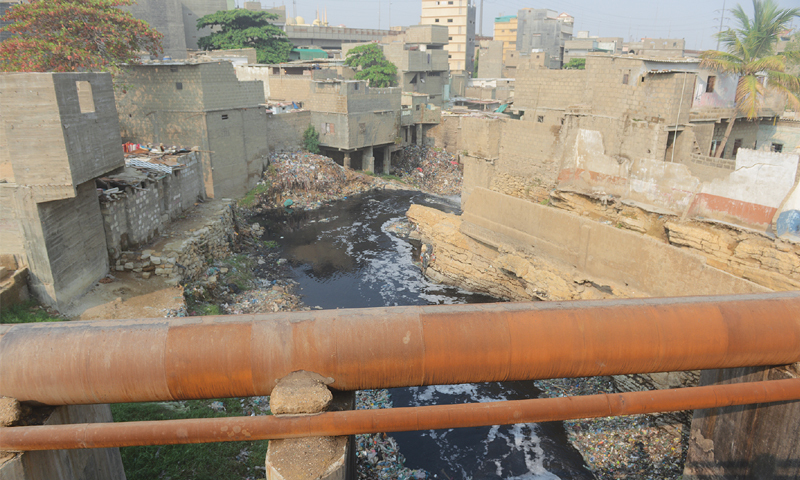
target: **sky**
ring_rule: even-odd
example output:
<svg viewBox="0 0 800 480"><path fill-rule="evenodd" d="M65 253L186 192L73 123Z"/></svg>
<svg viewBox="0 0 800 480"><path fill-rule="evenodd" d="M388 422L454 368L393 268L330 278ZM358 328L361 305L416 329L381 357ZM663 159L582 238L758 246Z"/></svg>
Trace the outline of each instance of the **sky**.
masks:
<svg viewBox="0 0 800 480"><path fill-rule="evenodd" d="M713 36L719 29L724 0L672 0L668 1L624 0L605 1L593 0L549 0L544 2L524 0L484 0L483 33L487 37L493 35L494 18L503 15L515 15L520 8L544 8L567 13L575 17L574 32L589 30L591 36L622 37L625 41L638 40L644 37L661 38L685 38L687 49L699 50L716 48L717 43ZM378 28L387 29L390 24L407 26L420 23L421 0L295 0L297 13L310 23L315 17L317 8L321 11L327 10L329 24L358 28ZM264 7L287 5L287 15L292 15L293 0L261 0ZM735 0L725 0L726 13L722 25L735 25L729 11L739 3ZM778 5L784 8L800 7L800 0L777 0ZM752 3L746 0L741 3L746 12L752 12ZM794 28L800 28L800 19L795 19ZM480 0L474 0L478 10L480 16ZM238 5L242 4L244 0L237 0ZM478 20L476 32L480 24Z"/></svg>

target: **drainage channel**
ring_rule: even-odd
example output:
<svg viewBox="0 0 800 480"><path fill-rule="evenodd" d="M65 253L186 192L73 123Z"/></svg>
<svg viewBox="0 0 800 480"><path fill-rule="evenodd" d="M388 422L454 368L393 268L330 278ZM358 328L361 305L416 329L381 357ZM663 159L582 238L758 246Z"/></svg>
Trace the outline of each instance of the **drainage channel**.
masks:
<svg viewBox="0 0 800 480"><path fill-rule="evenodd" d="M394 191L370 193L350 198L318 210L297 212L286 210L270 212L253 219L266 227L262 240L275 240L281 245L305 305L327 309L496 302L495 298L433 283L425 278L418 263L420 244L406 239L405 213L413 203L426 205L450 213L459 213L458 199L437 197L417 192ZM580 455L567 441L563 426L559 421L550 423L409 432L387 433L395 439L408 468L425 470L430 478L453 479L572 479L593 478ZM441 404L451 404L536 398L541 394L530 381L393 389L389 391L394 407Z"/></svg>

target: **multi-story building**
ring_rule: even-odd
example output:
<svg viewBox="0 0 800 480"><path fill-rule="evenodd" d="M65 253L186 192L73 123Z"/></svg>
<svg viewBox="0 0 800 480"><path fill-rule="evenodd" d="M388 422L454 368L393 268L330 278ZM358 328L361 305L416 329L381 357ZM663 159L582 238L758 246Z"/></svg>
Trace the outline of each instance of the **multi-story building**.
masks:
<svg viewBox="0 0 800 480"><path fill-rule="evenodd" d="M449 62L447 49L449 33L447 27L434 25L419 25L409 27L402 36L386 37L381 45L385 57L398 68L397 81L403 92L410 93L427 94L429 103L434 105L441 106L443 102L444 87L449 84L449 77L448 70ZM347 54L345 49L342 54Z"/></svg>
<svg viewBox="0 0 800 480"><path fill-rule="evenodd" d="M471 0L422 0L422 12L420 25L443 25L448 27L448 43L445 48L448 52L450 72L466 72L471 74L474 67L475 31L476 8Z"/></svg>
<svg viewBox="0 0 800 480"><path fill-rule="evenodd" d="M517 26L518 24L516 15L509 16L495 17L494 32L494 40L503 42L503 60L505 63L508 59L509 55L516 51L517 39Z"/></svg>
<svg viewBox="0 0 800 480"><path fill-rule="evenodd" d="M549 63L548 68L560 69L563 62L565 43L572 38L574 18L564 13L559 15L556 11L545 9L535 9L527 8L519 10L517 17L517 50L526 55L534 51L547 53L549 57Z"/></svg>

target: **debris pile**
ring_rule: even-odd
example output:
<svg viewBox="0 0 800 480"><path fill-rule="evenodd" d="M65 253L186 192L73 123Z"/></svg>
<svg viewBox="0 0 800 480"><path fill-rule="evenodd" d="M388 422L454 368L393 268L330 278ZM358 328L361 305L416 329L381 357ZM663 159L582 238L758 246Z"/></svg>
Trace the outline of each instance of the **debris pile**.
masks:
<svg viewBox="0 0 800 480"><path fill-rule="evenodd" d="M633 415L629 416L564 421L569 440L582 455L589 468L598 479L641 478L676 479L681 477L686 456L689 429L683 424L664 426L659 415ZM618 392L611 377L587 377L537 381L535 386L544 392L542 396L555 397L609 393Z"/></svg>
<svg viewBox="0 0 800 480"><path fill-rule="evenodd" d="M411 145L406 147L400 152L393 166L395 173L405 182L424 191L440 195L460 195L463 177L463 166L459 164L456 157L441 149Z"/></svg>
<svg viewBox="0 0 800 480"><path fill-rule="evenodd" d="M328 157L301 151L285 153L275 153L270 156L270 166L264 177L268 186L266 207L293 207L301 209L315 209L325 203L368 191L374 187L375 179L362 173L342 167Z"/></svg>
<svg viewBox="0 0 800 480"><path fill-rule="evenodd" d="M426 471L409 469L404 466L405 459L399 451L396 441L384 433L356 435L357 449L357 479L362 480L372 479L389 480L411 480L426 479L430 476ZM356 409L371 409L392 408L392 403L388 390L365 390L356 392Z"/></svg>

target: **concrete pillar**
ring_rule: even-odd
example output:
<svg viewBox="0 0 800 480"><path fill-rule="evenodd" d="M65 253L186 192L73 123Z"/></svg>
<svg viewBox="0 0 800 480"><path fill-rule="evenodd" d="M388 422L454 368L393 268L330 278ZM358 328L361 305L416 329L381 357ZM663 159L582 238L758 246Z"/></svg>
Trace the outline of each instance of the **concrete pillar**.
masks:
<svg viewBox="0 0 800 480"><path fill-rule="evenodd" d="M351 159L350 154L349 152L345 152L344 156L343 165L346 168L351 168Z"/></svg>
<svg viewBox="0 0 800 480"><path fill-rule="evenodd" d="M355 445L353 436L341 436L337 437L310 437L270 441L265 462L267 480L294 480L303 479L326 480L349 480L355 476ZM326 378L312 372L298 371L290 374L279 381L270 397L270 407L274 415L292 415L315 414L323 411L353 409L355 401L354 391L334 396L326 386Z"/></svg>
<svg viewBox="0 0 800 480"><path fill-rule="evenodd" d="M390 174L391 160L391 151L390 147L386 147L384 150L383 167L383 173L387 175Z"/></svg>
<svg viewBox="0 0 800 480"><path fill-rule="evenodd" d="M417 124L416 127L417 131L416 132L416 144L419 146L423 146L424 144L423 132L424 126L423 124Z"/></svg>
<svg viewBox="0 0 800 480"><path fill-rule="evenodd" d="M373 146L367 146L363 154L362 169L364 171L375 172L374 151Z"/></svg>

